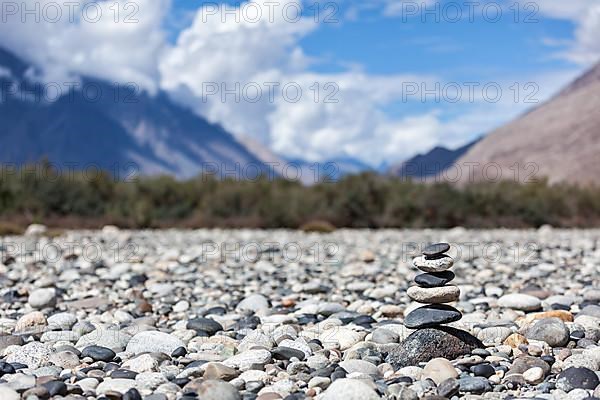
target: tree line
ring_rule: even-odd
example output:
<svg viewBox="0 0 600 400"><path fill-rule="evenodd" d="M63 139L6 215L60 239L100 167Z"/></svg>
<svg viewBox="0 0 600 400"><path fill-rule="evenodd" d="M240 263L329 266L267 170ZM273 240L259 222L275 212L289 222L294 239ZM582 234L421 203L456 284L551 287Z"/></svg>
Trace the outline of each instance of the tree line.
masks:
<svg viewBox="0 0 600 400"><path fill-rule="evenodd" d="M575 186L566 184L550 185L545 181L523 184L508 181L474 183L461 187L445 183L423 183L368 173L343 177L337 181L306 186L300 183L279 179L271 180L264 178L249 181L228 179L220 180L210 176L202 176L182 181L166 176L138 178L127 182L115 179L107 173L100 173L91 178L80 173L67 176L55 176L51 179L39 174L6 174L0 178L0 220L7 231L35 222L66 228L96 228L110 223L125 228L154 228L177 227L186 228L217 227L280 228L324 230L338 228L448 228L456 226L475 228L507 227L514 228L538 227L547 224L558 227L591 227L600 225L600 188Z"/></svg>

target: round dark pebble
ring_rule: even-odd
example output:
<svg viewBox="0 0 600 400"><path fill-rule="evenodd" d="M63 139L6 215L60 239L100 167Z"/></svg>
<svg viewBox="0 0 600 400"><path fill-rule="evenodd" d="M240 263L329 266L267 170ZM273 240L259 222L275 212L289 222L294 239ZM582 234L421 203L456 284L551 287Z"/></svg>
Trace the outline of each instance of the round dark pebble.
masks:
<svg viewBox="0 0 600 400"><path fill-rule="evenodd" d="M577 341L581 339L585 338L585 332L580 330L575 331L571 332L570 337L573 340Z"/></svg>
<svg viewBox="0 0 600 400"><path fill-rule="evenodd" d="M114 359L116 355L116 353L110 349L105 347L92 345L92 346L85 347L81 353L81 357L89 357L96 361L101 361L108 362Z"/></svg>
<svg viewBox="0 0 600 400"><path fill-rule="evenodd" d="M447 243L434 243L436 244L431 244L424 248L422 252L425 256L429 257L434 256L445 253L450 250L450 245Z"/></svg>
<svg viewBox="0 0 600 400"><path fill-rule="evenodd" d="M395 378L387 383L389 384L387 385L402 383L407 384L411 384L414 382L412 378L407 376L402 376L400 377Z"/></svg>
<svg viewBox="0 0 600 400"><path fill-rule="evenodd" d="M118 369L111 372L110 377L114 379L135 379L138 374L139 373L130 370L124 369Z"/></svg>
<svg viewBox="0 0 600 400"><path fill-rule="evenodd" d="M182 346L177 348L171 353L171 357L175 358L182 357L186 355L187 355L187 351L185 347Z"/></svg>
<svg viewBox="0 0 600 400"><path fill-rule="evenodd" d="M459 381L459 389L460 393L467 393L480 394L493 390L487 378L481 377L468 377L466 378L461 378Z"/></svg>
<svg viewBox="0 0 600 400"><path fill-rule="evenodd" d="M450 398L455 395L459 393L460 384L458 380L453 378L449 378L440 383L437 388L439 395L446 398Z"/></svg>
<svg viewBox="0 0 600 400"><path fill-rule="evenodd" d="M442 271L444 272L430 273L426 273L415 276L414 282L421 287L427 288L440 287L445 285L455 279L455 274L451 271Z"/></svg>
<svg viewBox="0 0 600 400"><path fill-rule="evenodd" d="M302 361L305 359L305 355L302 351L289 347L282 346L274 348L270 351L274 359L279 360L289 360L294 357Z"/></svg>
<svg viewBox="0 0 600 400"><path fill-rule="evenodd" d="M29 367L25 364L17 362L13 362L15 363L11 363L12 366L15 370L26 369Z"/></svg>
<svg viewBox="0 0 600 400"><path fill-rule="evenodd" d="M197 360L188 364L185 368L186 369L199 367L207 363L207 361L203 360Z"/></svg>
<svg viewBox="0 0 600 400"><path fill-rule="evenodd" d="M340 379L345 378L347 374L346 371L342 370L337 370L333 372L330 377L332 382L338 379Z"/></svg>
<svg viewBox="0 0 600 400"><path fill-rule="evenodd" d="M142 398L138 390L134 388L131 388L123 394L122 399L123 400L142 400Z"/></svg>
<svg viewBox="0 0 600 400"><path fill-rule="evenodd" d="M176 378L172 380L173 381L171 382L180 387L183 387L189 383L191 381L187 378Z"/></svg>
<svg viewBox="0 0 600 400"><path fill-rule="evenodd" d="M556 383L556 387L566 392L576 389L585 389L592 390L596 388L600 383L599 379L595 372L587 368L580 368L572 367L565 370L559 374Z"/></svg>
<svg viewBox="0 0 600 400"><path fill-rule="evenodd" d="M549 365L552 366L556 361L554 357L550 355L545 355L540 358Z"/></svg>
<svg viewBox="0 0 600 400"><path fill-rule="evenodd" d="M330 377L333 373L335 371L335 367L331 366L326 366L328 367L321 368L317 370L314 372L314 376L323 377Z"/></svg>
<svg viewBox="0 0 600 400"><path fill-rule="evenodd" d="M370 316L368 315L361 315L352 320L352 324L370 327L370 325L377 322L377 321Z"/></svg>
<svg viewBox="0 0 600 400"><path fill-rule="evenodd" d="M537 386L537 389L541 391L543 393L549 393L553 390L555 390L555 384L551 382L543 382Z"/></svg>
<svg viewBox="0 0 600 400"><path fill-rule="evenodd" d="M63 381L55 380L54 381L50 381L42 384L43 387L47 389L50 396L60 395L65 397L68 391L66 385Z"/></svg>
<svg viewBox="0 0 600 400"><path fill-rule="evenodd" d="M6 374L12 374L16 373L14 366L4 361L0 361L0 377Z"/></svg>
<svg viewBox="0 0 600 400"><path fill-rule="evenodd" d="M494 375L495 374L495 370L493 366L489 364L479 364L470 368L471 371L475 376L488 378Z"/></svg>
<svg viewBox="0 0 600 400"><path fill-rule="evenodd" d="M304 315L300 315L297 319L299 324L302 325L307 325L309 324L318 322L318 319L316 315L312 314L302 314Z"/></svg>
<svg viewBox="0 0 600 400"><path fill-rule="evenodd" d="M203 331L207 333L211 336L218 332L223 330L222 325L216 321L208 318L203 318L202 317L189 320L186 327L189 329L196 331Z"/></svg>
<svg viewBox="0 0 600 400"><path fill-rule="evenodd" d="M490 356L491 356L491 354L488 350L479 348L475 349L474 349L471 354L473 355L480 356L484 358Z"/></svg>
<svg viewBox="0 0 600 400"><path fill-rule="evenodd" d="M225 307L220 306L216 306L208 309L204 314L205 315L225 315L227 311Z"/></svg>
<svg viewBox="0 0 600 400"><path fill-rule="evenodd" d="M109 372L116 370L120 368L120 365L116 363L112 362L109 362L104 365L103 371L108 373Z"/></svg>
<svg viewBox="0 0 600 400"><path fill-rule="evenodd" d="M144 284L148 279L146 275L141 275L137 274L139 275L133 275L129 280L129 286L132 287L133 287Z"/></svg>
<svg viewBox="0 0 600 400"><path fill-rule="evenodd" d="M553 310L569 311L570 309L570 307L568 306L556 303L555 303L550 306L550 308Z"/></svg>

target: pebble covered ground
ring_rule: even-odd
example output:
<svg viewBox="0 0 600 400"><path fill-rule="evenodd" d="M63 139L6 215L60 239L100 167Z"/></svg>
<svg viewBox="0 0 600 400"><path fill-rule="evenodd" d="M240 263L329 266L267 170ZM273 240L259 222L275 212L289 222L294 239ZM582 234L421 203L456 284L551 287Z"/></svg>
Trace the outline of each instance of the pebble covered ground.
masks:
<svg viewBox="0 0 600 400"><path fill-rule="evenodd" d="M42 226L32 226L24 236L0 239L0 277L0 399L94 398L172 400L268 400L313 398L327 400L478 398L491 399L583 399L600 397L600 245L600 231L563 231L546 227L529 231L489 230L358 231L340 230L328 235L287 231L213 230L187 231L121 231L111 226L99 231L74 231L51 237ZM455 285L461 290L459 299L450 303L463 317L442 330L420 329L417 334L403 324L405 316L424 304L414 303L406 294L420 273L411 262L429 243L450 242ZM469 343L456 332L468 332Z"/></svg>

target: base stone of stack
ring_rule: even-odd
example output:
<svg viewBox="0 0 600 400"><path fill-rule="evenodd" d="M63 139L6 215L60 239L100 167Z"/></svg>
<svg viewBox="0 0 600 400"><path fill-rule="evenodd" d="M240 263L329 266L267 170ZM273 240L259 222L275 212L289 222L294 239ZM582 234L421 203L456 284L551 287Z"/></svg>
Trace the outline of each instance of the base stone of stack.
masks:
<svg viewBox="0 0 600 400"><path fill-rule="evenodd" d="M395 369L411 366L415 366L422 362L428 362L435 358L445 358L449 360L453 360L465 355L469 354L475 349L484 347L480 340L465 331L449 327L440 327L423 329L414 332L409 336L396 348L388 353L386 361L394 366Z"/></svg>

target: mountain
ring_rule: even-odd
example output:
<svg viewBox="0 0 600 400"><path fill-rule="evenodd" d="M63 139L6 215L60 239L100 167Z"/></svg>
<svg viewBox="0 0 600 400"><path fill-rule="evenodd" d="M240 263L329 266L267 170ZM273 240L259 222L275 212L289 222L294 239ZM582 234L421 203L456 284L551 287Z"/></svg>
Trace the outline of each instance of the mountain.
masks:
<svg viewBox="0 0 600 400"><path fill-rule="evenodd" d="M305 184L313 184L321 182L334 182L339 180L345 176L358 174L369 171L373 171L373 168L359 160L351 157L341 157L325 161L317 162L312 162L300 159L290 159L286 161L288 167L287 171L282 171L281 176L296 180L299 180ZM295 178L295 175L300 175L299 179Z"/></svg>
<svg viewBox="0 0 600 400"><path fill-rule="evenodd" d="M437 146L425 154L419 154L408 160L398 164L393 165L387 170L387 174L395 177L408 178L419 180L433 177L443 172L451 166L473 146L481 139L478 139L474 141L454 150L448 149L444 147Z"/></svg>
<svg viewBox="0 0 600 400"><path fill-rule="evenodd" d="M551 183L566 182L581 184L600 184L600 64L598 64L569 85L548 101L507 124L492 132L474 146L456 162L458 166L465 166L461 183L473 180L497 180L501 172L501 178L522 181L530 181L544 177ZM476 165L471 174L465 167L470 165Z"/></svg>
<svg viewBox="0 0 600 400"><path fill-rule="evenodd" d="M41 84L36 84L30 77L34 68L6 50L0 49L0 142L0 162L19 164L37 162L44 158L55 164L75 169L98 167L112 172L129 171L144 175L169 174L181 178L187 178L202 172L243 176L266 168L261 159L220 126L210 122L172 101L164 91L150 95L131 86L115 85L87 77L81 77L80 90L65 88L50 92L52 85L46 85L48 92L44 92ZM63 94L60 98L54 99L57 93Z"/></svg>
<svg viewBox="0 0 600 400"><path fill-rule="evenodd" d="M287 159L275 153L266 146L249 137L240 137L239 140L269 168L271 173L290 180L299 181L305 184L310 185L324 181L330 182L339 180L341 178L348 175L359 174L366 171L373 171L373 168L361 161L351 157L341 157L326 161L316 162L312 162L297 158L291 158Z"/></svg>

